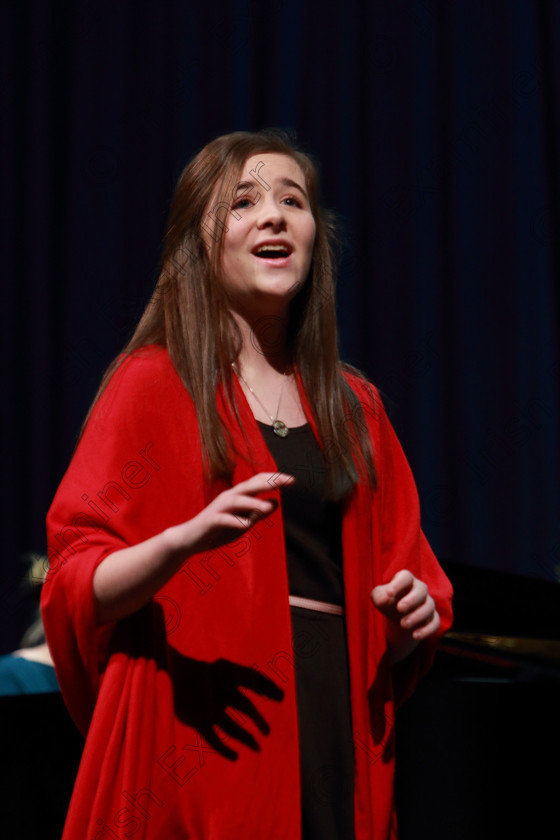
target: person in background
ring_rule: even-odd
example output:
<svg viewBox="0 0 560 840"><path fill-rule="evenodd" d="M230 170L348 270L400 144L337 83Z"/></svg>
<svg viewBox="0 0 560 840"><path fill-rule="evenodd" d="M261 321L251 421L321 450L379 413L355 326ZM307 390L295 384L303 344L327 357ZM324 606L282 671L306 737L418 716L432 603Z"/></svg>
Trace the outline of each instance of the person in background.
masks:
<svg viewBox="0 0 560 840"><path fill-rule="evenodd" d="M21 648L8 654L0 656L0 696L14 696L22 694L39 694L60 691L49 649L46 640L39 605L39 592L46 573L45 557L31 553L29 557L29 568L24 584L36 598L37 604L35 620L27 629L21 640Z"/></svg>

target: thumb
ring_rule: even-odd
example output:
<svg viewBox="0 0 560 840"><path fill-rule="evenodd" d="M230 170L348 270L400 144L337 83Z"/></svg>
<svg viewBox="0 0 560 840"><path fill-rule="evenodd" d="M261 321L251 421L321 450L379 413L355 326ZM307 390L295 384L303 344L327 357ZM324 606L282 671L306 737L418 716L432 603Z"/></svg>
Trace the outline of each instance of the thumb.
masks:
<svg viewBox="0 0 560 840"><path fill-rule="evenodd" d="M385 584L383 585L379 585L374 588L371 593L371 597L375 607L382 608L390 606L394 603L394 599L388 592L389 584Z"/></svg>

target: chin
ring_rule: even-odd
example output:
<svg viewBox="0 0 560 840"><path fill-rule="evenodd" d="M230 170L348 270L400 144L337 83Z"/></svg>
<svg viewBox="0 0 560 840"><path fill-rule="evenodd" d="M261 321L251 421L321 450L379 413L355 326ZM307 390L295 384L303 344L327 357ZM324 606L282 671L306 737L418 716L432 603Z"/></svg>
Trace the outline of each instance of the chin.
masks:
<svg viewBox="0 0 560 840"><path fill-rule="evenodd" d="M294 279L286 279L280 282L259 284L258 294L271 299L275 299L289 303L299 291L303 285L303 281L299 281Z"/></svg>

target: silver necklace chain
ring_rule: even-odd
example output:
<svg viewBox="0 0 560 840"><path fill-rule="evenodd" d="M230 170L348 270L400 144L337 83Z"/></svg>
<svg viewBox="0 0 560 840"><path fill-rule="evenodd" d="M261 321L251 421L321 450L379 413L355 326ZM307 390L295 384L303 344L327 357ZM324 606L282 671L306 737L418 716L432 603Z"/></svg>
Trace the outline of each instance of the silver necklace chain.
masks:
<svg viewBox="0 0 560 840"><path fill-rule="evenodd" d="M270 415L268 411L250 384L246 380L238 369L235 363L232 361L232 367L234 371L257 401L265 413L270 419L274 433L281 438L285 438L289 434L289 429L283 421L278 419L278 415L280 407L282 395L286 378L286 371L284 372L280 392L276 414L275 416Z"/></svg>

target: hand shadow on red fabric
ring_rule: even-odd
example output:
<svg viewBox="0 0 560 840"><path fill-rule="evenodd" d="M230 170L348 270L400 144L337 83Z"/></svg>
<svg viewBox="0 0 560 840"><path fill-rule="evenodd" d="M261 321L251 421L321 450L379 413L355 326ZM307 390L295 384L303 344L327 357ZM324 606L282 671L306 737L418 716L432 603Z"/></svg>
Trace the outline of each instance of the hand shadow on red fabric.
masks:
<svg viewBox="0 0 560 840"><path fill-rule="evenodd" d="M212 662L202 661L187 657L170 647L168 659L172 680L176 715L182 722L197 730L213 749L226 758L235 762L239 754L227 744L232 740L242 743L259 753L260 744L248 728L248 721L252 722L264 736L271 731L268 723L247 695L248 690L273 700L281 701L285 693L270 679L254 669L223 658Z"/></svg>
<svg viewBox="0 0 560 840"><path fill-rule="evenodd" d="M260 751L259 742L250 730L256 728L263 735L269 734L270 726L246 693L250 691L274 701L282 701L284 691L272 680L254 669L223 658L212 661L199 660L182 654L170 644L170 637L182 619L179 611L172 622L164 613L161 602L155 600L118 624L112 639L109 653L124 653L130 658L150 658L156 661L158 669L168 672L173 689L175 712L178 719L198 732L217 753L232 761L237 760L238 755L231 742L241 743L256 751Z"/></svg>

